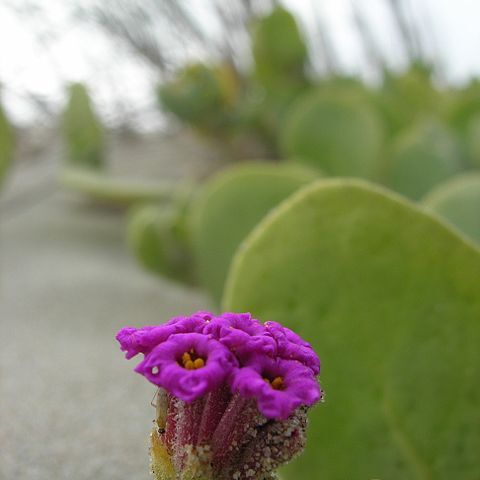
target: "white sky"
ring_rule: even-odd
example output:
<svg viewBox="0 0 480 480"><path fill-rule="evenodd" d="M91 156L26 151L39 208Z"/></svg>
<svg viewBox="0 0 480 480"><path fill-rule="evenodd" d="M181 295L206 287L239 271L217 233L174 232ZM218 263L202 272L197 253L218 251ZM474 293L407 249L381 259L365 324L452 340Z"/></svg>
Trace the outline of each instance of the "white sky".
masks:
<svg viewBox="0 0 480 480"><path fill-rule="evenodd" d="M34 118L34 112L29 101L22 98L23 93L29 91L57 104L62 104L65 83L71 81L86 81L90 86L95 102L108 121L120 107L117 102L125 102L125 108L132 104L154 108L154 98L152 88L155 82L154 74L146 65L117 48L102 34L86 26L73 25L68 17L69 7L76 0L42 0L42 6L49 15L30 19L5 7L8 1L19 9L28 8L28 0L0 0L0 81L4 86L2 97L7 109L15 121L24 122ZM417 21L429 27L433 34L429 41L435 45L445 67L450 80L460 82L480 73L480 0L403 0L409 6ZM312 28L312 7L322 13L325 26L333 40L341 65L350 72L367 74L364 59L353 23L351 4L356 3L367 16L372 27L372 34L378 39L383 51L391 53L393 65L401 60L402 54L383 0L283 0L285 4L295 13L306 28ZM38 44L34 31L55 32L55 37L45 35L44 44ZM197 7L207 0L189 0ZM82 0L83 6L88 0Z"/></svg>

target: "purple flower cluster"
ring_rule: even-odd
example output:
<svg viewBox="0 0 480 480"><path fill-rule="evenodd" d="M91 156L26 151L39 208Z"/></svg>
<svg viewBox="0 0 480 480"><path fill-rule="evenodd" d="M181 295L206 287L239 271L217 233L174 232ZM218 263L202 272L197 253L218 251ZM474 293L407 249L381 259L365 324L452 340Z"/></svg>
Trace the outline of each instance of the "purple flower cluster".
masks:
<svg viewBox="0 0 480 480"><path fill-rule="evenodd" d="M198 312L190 316L174 318L162 325L139 328L126 327L119 331L116 337L128 359L140 353L145 356L135 370L158 387L156 425L151 435L152 471L157 479L174 480L186 478L194 480L259 479L274 478L275 470L301 452L305 446L306 410L321 399L322 393L317 378L320 371L320 362L312 347L292 331L275 322L261 323L247 313L226 313L215 315L209 312Z"/></svg>
<svg viewBox="0 0 480 480"><path fill-rule="evenodd" d="M316 377L320 370L320 362L312 347L291 330L275 322L263 324L247 313L226 313L216 316L208 312L198 312L188 317L177 317L162 325L142 327L138 329L127 327L120 330L116 337L128 359L142 352L146 358L134 369L146 377L149 381L185 402L191 402L216 389L226 381L233 393L239 393L242 397L255 399L260 412L268 419L286 419L300 406L311 406L321 399L321 391Z"/></svg>

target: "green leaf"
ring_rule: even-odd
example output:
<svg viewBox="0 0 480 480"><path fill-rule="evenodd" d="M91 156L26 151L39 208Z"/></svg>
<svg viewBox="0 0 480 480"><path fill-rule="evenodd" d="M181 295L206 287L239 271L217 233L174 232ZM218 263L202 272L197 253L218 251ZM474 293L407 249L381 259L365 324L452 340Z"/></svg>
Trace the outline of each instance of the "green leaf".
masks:
<svg viewBox="0 0 480 480"><path fill-rule="evenodd" d="M470 162L473 167L480 168L480 114L475 114L470 120L468 124L466 135L466 144L467 150L469 157Z"/></svg>
<svg viewBox="0 0 480 480"><path fill-rule="evenodd" d="M406 196L415 200L419 199L436 185L461 171L462 165L459 142L453 133L447 126L435 121L420 121L397 137L393 145L388 171L388 183L390 187Z"/></svg>
<svg viewBox="0 0 480 480"><path fill-rule="evenodd" d="M300 187L318 178L320 173L297 165L279 165L251 162L225 170L208 182L193 203L191 214L191 227L195 257L198 263L198 273L200 281L209 291L216 300L220 300L223 290L224 282L233 254L240 243L268 211Z"/></svg>
<svg viewBox="0 0 480 480"><path fill-rule="evenodd" d="M89 94L85 85L79 83L75 83L70 86L68 94L69 94L68 103L63 115L62 124L62 131L67 150L68 160L71 164L77 167L94 169L99 169L103 168L105 163L104 140L104 134L102 125L93 108Z"/></svg>
<svg viewBox="0 0 480 480"><path fill-rule="evenodd" d="M461 134L465 134L468 127L469 121L477 115L480 108L480 80L474 77L467 85L460 89L455 90L452 93L453 98L451 100L448 115L449 123L455 127Z"/></svg>
<svg viewBox="0 0 480 480"><path fill-rule="evenodd" d="M270 14L257 21L252 36L252 48L254 60L255 76L265 87L275 87L283 81L285 83L302 81L307 60L307 48L297 24L293 15L281 7L276 7Z"/></svg>
<svg viewBox="0 0 480 480"><path fill-rule="evenodd" d="M14 134L13 130L3 109L0 103L0 187L5 176L12 162L15 141Z"/></svg>
<svg viewBox="0 0 480 480"><path fill-rule="evenodd" d="M264 141L277 156L278 149L277 137L291 104L311 86L306 74L308 59L307 47L293 15L280 6L276 6L270 13L254 22L252 32L252 51L254 62L252 74L249 79L248 93L243 100L240 110L249 113L249 127L262 136Z"/></svg>
<svg viewBox="0 0 480 480"><path fill-rule="evenodd" d="M469 173L454 178L440 185L426 196L423 203L426 207L442 216L465 234L475 241L480 243L480 173Z"/></svg>
<svg viewBox="0 0 480 480"><path fill-rule="evenodd" d="M228 126L227 110L228 104L228 94L224 90L225 72L220 69L197 63L188 66L178 72L176 77L171 82L162 84L158 88L158 98L162 107L177 116L180 120L196 127L201 131L221 131Z"/></svg>
<svg viewBox="0 0 480 480"><path fill-rule="evenodd" d="M397 132L407 127L420 118L432 116L436 117L442 115L446 107L445 103L449 96L440 92L434 85L432 71L428 66L420 63L413 63L407 70L401 73L393 73L387 70L385 72L383 86L378 92L378 103L391 133Z"/></svg>
<svg viewBox="0 0 480 480"><path fill-rule="evenodd" d="M189 248L185 239L183 226L184 220L181 209L170 206L150 204L152 205L140 205L133 208L129 215L127 226L127 238L129 247L141 265L148 270L169 278L187 283L193 283L192 274L192 261Z"/></svg>
<svg viewBox="0 0 480 480"><path fill-rule="evenodd" d="M360 181L325 180L306 187L284 202L259 224L237 252L228 280L223 305L224 310L249 311L262 320L277 320L293 328L313 344L322 361L321 381L326 393L326 402L312 411L306 454L287 468L287 478L324 478L329 480L366 479L477 480L479 475L478 456L480 449L480 303L480 252L437 219L394 194Z"/></svg>
<svg viewBox="0 0 480 480"><path fill-rule="evenodd" d="M383 132L379 117L371 106L359 96L356 90L344 95L336 94L331 95L329 89L325 91L314 91L301 97L293 106L286 118L284 127L279 134L285 157L293 158L307 165L314 166L329 174L339 176L355 176L373 178L378 176L380 168L380 155L383 142Z"/></svg>
<svg viewBox="0 0 480 480"><path fill-rule="evenodd" d="M124 207L137 202L170 200L181 187L177 186L167 181L157 181L137 180L115 177L83 169L70 167L63 170L59 177L59 181L65 188L81 194L94 200L108 205ZM186 184L184 188L189 188Z"/></svg>

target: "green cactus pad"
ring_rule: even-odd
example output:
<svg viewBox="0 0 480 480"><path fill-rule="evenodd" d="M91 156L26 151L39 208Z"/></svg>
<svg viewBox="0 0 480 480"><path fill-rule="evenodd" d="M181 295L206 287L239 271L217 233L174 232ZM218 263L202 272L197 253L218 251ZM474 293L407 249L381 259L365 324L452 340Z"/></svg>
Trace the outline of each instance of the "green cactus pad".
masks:
<svg viewBox="0 0 480 480"><path fill-rule="evenodd" d="M326 401L311 412L306 453L286 469L286 479L323 478L331 480L368 479L476 480L478 476L478 452L480 448L480 382L480 252L446 225L401 197L362 181L320 180L302 189L280 205L258 225L238 250L229 274L223 306L226 311L249 311L258 318L279 321L291 327L313 344L322 361L321 381L326 393Z"/></svg>
<svg viewBox="0 0 480 480"><path fill-rule="evenodd" d="M426 207L445 218L461 231L475 241L480 244L480 173L469 173L454 178L440 185L427 195L423 202Z"/></svg>
<svg viewBox="0 0 480 480"><path fill-rule="evenodd" d="M278 80L293 77L303 78L307 57L307 48L292 14L280 7L276 7L270 14L259 20L255 26L252 37L252 47L255 64L255 74L258 80L265 86L276 84Z"/></svg>
<svg viewBox="0 0 480 480"><path fill-rule="evenodd" d="M459 144L452 131L442 124L435 122L426 123L422 122L415 125L406 132L402 133L395 141L393 145L387 175L387 184L396 191L412 199L419 199L437 184L449 178L462 170L462 164Z"/></svg>
<svg viewBox="0 0 480 480"><path fill-rule="evenodd" d="M383 133L379 118L367 102L362 101L357 94L338 94L330 95L323 90L305 95L293 105L280 135L280 140L285 156L297 159L305 164L318 167L328 174L339 176L353 176L375 178L379 172L380 157L383 140Z"/></svg>
<svg viewBox="0 0 480 480"><path fill-rule="evenodd" d="M172 206L158 205L141 205L133 208L130 213L127 228L127 238L129 247L141 265L148 270L171 279L187 283L192 283L192 261L190 252L186 245L184 233L184 219L181 211Z"/></svg>
<svg viewBox="0 0 480 480"><path fill-rule="evenodd" d="M198 274L200 281L218 302L221 297L225 278L233 255L237 247L263 216L273 207L300 187L318 178L319 173L297 165L280 165L252 162L225 170L208 182L193 203L191 214L191 226L194 252L198 265Z"/></svg>
<svg viewBox="0 0 480 480"><path fill-rule="evenodd" d="M159 87L158 92L160 102L163 107L175 115L181 120L202 130L210 130L224 127L224 105L231 94L223 91L224 75L220 75L217 70L202 64L193 64L182 70L174 80Z"/></svg>
<svg viewBox="0 0 480 480"><path fill-rule="evenodd" d="M413 64L407 71L395 75L391 72L386 72L383 86L377 98L377 104L382 112L391 133L396 133L421 118L441 114L446 108L445 101L447 97L437 90L432 81L432 70L425 66L420 64Z"/></svg>
<svg viewBox="0 0 480 480"><path fill-rule="evenodd" d="M67 189L78 193L86 197L104 204L121 207L126 207L138 202L169 200L180 187L166 181L162 182L132 180L125 178L111 177L101 173L88 171L84 169L74 168L67 168L62 171L59 177L60 183Z"/></svg>
<svg viewBox="0 0 480 480"><path fill-rule="evenodd" d="M258 20L254 25L252 36L252 49L254 60L254 65L250 91L246 98L246 103L239 108L250 107L251 119L251 128L254 128L257 135L261 135L271 150L278 156L277 136L291 103L310 87L310 83L306 76L307 62L307 48L298 26L293 15L286 10L277 6L270 14Z"/></svg>
<svg viewBox="0 0 480 480"><path fill-rule="evenodd" d="M105 162L104 153L104 135L102 126L92 107L91 100L86 87L82 84L77 83L70 86L68 102L63 118L62 128L67 154L68 161L75 166L96 169L103 167Z"/></svg>
<svg viewBox="0 0 480 480"><path fill-rule="evenodd" d="M8 121L7 117L0 103L0 187L6 174L12 162L13 153L14 149L14 134L13 130Z"/></svg>
<svg viewBox="0 0 480 480"><path fill-rule="evenodd" d="M480 109L480 79L473 79L467 86L460 90L453 92L453 98L450 104L450 108L448 112L448 117L450 122L461 134L465 134L471 119L477 115Z"/></svg>
<svg viewBox="0 0 480 480"><path fill-rule="evenodd" d="M469 160L471 165L477 168L480 168L480 113L472 116L468 124L466 136L466 147L468 154Z"/></svg>

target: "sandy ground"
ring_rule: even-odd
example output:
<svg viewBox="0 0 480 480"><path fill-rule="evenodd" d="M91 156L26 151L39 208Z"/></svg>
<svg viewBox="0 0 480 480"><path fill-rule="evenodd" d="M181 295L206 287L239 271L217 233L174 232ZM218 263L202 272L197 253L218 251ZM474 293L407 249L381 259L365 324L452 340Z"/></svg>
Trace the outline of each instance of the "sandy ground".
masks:
<svg viewBox="0 0 480 480"><path fill-rule="evenodd" d="M86 204L59 190L53 179L55 161L36 166L38 173L32 175L32 168L16 172L9 189L0 200L0 423L0 480L105 479L148 479L147 441L153 412L150 402L155 389L132 370L136 361L125 361L114 340L115 331L126 324L138 325L161 322L174 315L209 307L207 298L197 291L189 290L149 275L140 270L124 247L122 215Z"/></svg>

